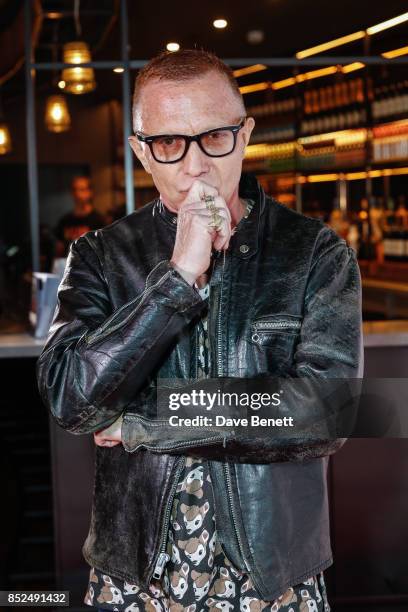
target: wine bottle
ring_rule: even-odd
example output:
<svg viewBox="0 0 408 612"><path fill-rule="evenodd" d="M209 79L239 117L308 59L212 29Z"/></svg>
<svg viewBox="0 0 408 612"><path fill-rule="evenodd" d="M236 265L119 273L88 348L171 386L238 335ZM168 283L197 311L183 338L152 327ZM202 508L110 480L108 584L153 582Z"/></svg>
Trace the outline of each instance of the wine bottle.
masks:
<svg viewBox="0 0 408 612"><path fill-rule="evenodd" d="M358 253L358 258L369 260L375 259L376 255L375 248L372 238L372 231L369 212L369 203L367 198L363 198L360 203L360 209L358 215L358 228L360 239Z"/></svg>

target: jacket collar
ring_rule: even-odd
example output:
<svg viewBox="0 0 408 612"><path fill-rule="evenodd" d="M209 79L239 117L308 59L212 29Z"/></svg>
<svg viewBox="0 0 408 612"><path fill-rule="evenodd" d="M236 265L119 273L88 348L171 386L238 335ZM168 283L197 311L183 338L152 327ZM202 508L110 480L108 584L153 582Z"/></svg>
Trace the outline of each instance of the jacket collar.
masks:
<svg viewBox="0 0 408 612"><path fill-rule="evenodd" d="M247 218L242 218L237 227L237 232L232 237L230 243L230 248L234 256L244 259L248 259L257 252L259 245L260 223L262 214L265 207L265 194L262 187L254 175L250 173L242 173L239 184L239 196L243 198L249 198L253 200L254 204ZM177 228L177 214L168 210L159 197L154 201L153 211L153 215L158 215L175 233Z"/></svg>
<svg viewBox="0 0 408 612"><path fill-rule="evenodd" d="M254 204L247 218L242 218L238 224L236 233L232 237L230 243L230 247L233 256L243 259L249 259L258 251L259 245L261 216L265 207L265 192L254 174L242 172L239 185L239 196L243 198L249 198L253 200Z"/></svg>
<svg viewBox="0 0 408 612"><path fill-rule="evenodd" d="M159 197L154 201L153 212L153 216L157 215L161 218L176 232L177 226L177 214L169 210L163 203Z"/></svg>

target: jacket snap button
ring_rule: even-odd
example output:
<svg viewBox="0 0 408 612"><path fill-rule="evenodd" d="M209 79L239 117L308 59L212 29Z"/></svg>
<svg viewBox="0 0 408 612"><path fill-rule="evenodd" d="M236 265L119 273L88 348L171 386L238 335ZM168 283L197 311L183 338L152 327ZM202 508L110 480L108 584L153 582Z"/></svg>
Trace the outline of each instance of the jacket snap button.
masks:
<svg viewBox="0 0 408 612"><path fill-rule="evenodd" d="M242 244L239 248L240 252L243 253L247 253L249 250L249 246L245 244Z"/></svg>

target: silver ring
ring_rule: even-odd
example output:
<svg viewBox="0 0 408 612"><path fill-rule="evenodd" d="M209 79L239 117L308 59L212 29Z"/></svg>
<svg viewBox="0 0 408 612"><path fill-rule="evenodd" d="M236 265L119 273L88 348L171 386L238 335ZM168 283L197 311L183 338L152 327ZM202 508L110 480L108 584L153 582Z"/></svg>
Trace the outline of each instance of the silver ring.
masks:
<svg viewBox="0 0 408 612"><path fill-rule="evenodd" d="M204 201L208 210L213 213L216 211L215 201L215 197L210 195L207 195L202 198L202 201Z"/></svg>
<svg viewBox="0 0 408 612"><path fill-rule="evenodd" d="M218 214L215 212L213 212L211 217L211 221L208 224L209 226L218 231L221 227L222 223L222 217Z"/></svg>

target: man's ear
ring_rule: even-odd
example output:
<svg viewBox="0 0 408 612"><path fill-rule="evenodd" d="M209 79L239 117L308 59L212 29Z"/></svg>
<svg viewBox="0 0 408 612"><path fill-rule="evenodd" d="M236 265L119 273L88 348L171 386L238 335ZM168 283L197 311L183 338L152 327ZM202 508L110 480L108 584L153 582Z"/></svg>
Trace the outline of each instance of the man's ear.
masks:
<svg viewBox="0 0 408 612"><path fill-rule="evenodd" d="M141 143L136 136L131 136L127 139L133 151L142 164L144 168L147 173L151 174L150 164L145 154Z"/></svg>
<svg viewBox="0 0 408 612"><path fill-rule="evenodd" d="M248 145L252 131L253 130L255 125L255 121L252 117L248 117L242 130L242 133L245 147Z"/></svg>

